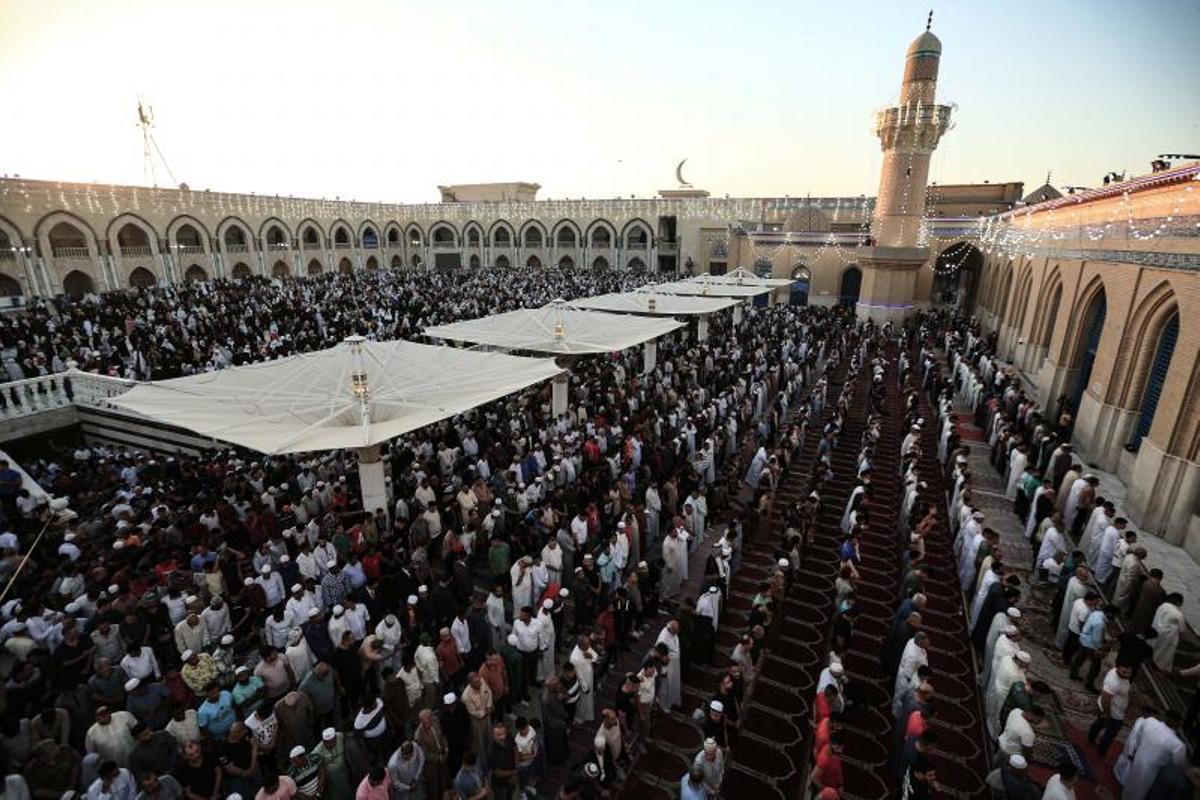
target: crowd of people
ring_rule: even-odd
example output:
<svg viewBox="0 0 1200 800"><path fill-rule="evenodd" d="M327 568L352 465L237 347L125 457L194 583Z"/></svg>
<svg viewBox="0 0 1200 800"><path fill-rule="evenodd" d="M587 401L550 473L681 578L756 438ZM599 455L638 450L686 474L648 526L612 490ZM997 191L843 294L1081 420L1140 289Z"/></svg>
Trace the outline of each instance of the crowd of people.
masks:
<svg viewBox="0 0 1200 800"><path fill-rule="evenodd" d="M549 413L549 387L536 387L398 439L387 448L389 507L361 508L353 455L340 452L274 458L232 449L189 458L102 446L46 447L22 465L47 493L69 500L70 512L53 512L21 487L21 474L0 464L2 619L0 753L11 796L114 798L392 798L510 798L533 794L551 778L563 798L606 796L628 770L635 744L661 713L681 705L683 676L693 662L711 661L728 589L744 546L771 512L771 496L825 405L825 371L837 365L853 319L830 309L775 306L747 309L739 323L715 318L706 342L679 333L659 343L656 367L644 375L638 351L580 360L572 368L572 405L564 416ZM107 295L99 302L44 304L0 323L10 375L53 372L72 359L83 368L138 378L170 377L330 345L351 332L382 338L416 335L423 326L629 286L629 276L488 272L465 277L376 273L278 281L222 281ZM737 737L738 715L804 540L806 509L797 508L776 572L764 582L716 694L703 709L704 744L679 786L683 797L715 797ZM627 653L635 658L610 702L598 688ZM583 756L569 747L572 737L592 743ZM688 573L699 547L703 579ZM851 399L844 391L836 412L845 415ZM834 786L829 759L820 781Z"/></svg>
<svg viewBox="0 0 1200 800"><path fill-rule="evenodd" d="M1162 570L1148 563L1147 551L1114 501L1099 495L1100 479L1085 468L1069 442L1074 415L1067 398L1058 398L1056 412L1050 416L1025 392L1018 375L995 356L995 336L984 336L966 320L945 316L928 321L929 341L943 348L949 368L945 373L932 346L922 354L925 386L938 405L941 423L938 455L948 477L948 510L955 534L954 549L974 646L980 659L987 732L997 744L997 765L989 781L1009 797L1073 798L1080 765L1065 758L1043 787L1029 777L1037 737L1047 735L1057 698L1050 686L1029 674L1033 658L1026 648L1029 610L1048 599L1049 633L1057 659L1078 691L1094 697L1095 716L1085 739L1104 758L1130 718L1134 718L1113 769L1125 800L1192 797L1200 782L1200 770L1187 764L1188 739L1196 740L1199 703L1194 694L1186 716L1136 693L1133 682L1144 669L1163 677L1200 675L1198 664L1180 670L1175 656L1184 624L1181 594L1164 590ZM976 482L968 449L958 440L958 422L968 420L984 433L988 466L996 471L1015 521L1029 547L1002 543L999 532L981 509L973 493Z"/></svg>

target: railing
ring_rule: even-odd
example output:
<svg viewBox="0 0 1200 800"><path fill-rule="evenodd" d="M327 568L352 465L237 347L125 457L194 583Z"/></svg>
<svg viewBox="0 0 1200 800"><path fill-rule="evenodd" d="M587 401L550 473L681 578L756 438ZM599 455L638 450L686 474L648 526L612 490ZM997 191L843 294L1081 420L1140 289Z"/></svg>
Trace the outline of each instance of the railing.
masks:
<svg viewBox="0 0 1200 800"><path fill-rule="evenodd" d="M122 258L151 256L153 253L151 246L120 246L119 253Z"/></svg>
<svg viewBox="0 0 1200 800"><path fill-rule="evenodd" d="M291 249L290 244L288 243L271 243L266 246L269 251L287 251Z"/></svg>
<svg viewBox="0 0 1200 800"><path fill-rule="evenodd" d="M509 241L497 242L493 243L492 247L500 249L512 249L513 245L510 239Z"/></svg>
<svg viewBox="0 0 1200 800"><path fill-rule="evenodd" d="M367 249L379 249L379 242L365 242L362 244L362 248Z"/></svg>
<svg viewBox="0 0 1200 800"><path fill-rule="evenodd" d="M249 253L249 246L242 244L225 244L225 253Z"/></svg>
<svg viewBox="0 0 1200 800"><path fill-rule="evenodd" d="M181 254L194 254L198 255L206 253L206 248L202 245L177 245L177 252Z"/></svg>
<svg viewBox="0 0 1200 800"><path fill-rule="evenodd" d="M12 250L0 250L0 260L15 260L15 252Z"/></svg>
<svg viewBox="0 0 1200 800"><path fill-rule="evenodd" d="M0 419L13 419L75 405L83 405L91 407L112 407L111 399L124 393L134 386L137 382L85 372L72 368L64 372L0 384Z"/></svg>
<svg viewBox="0 0 1200 800"><path fill-rule="evenodd" d="M678 242L674 242L658 241L657 248L660 253L668 254L677 252L679 248Z"/></svg>
<svg viewBox="0 0 1200 800"><path fill-rule="evenodd" d="M307 252L318 251L324 249L322 243L318 242L302 242L302 249Z"/></svg>
<svg viewBox="0 0 1200 800"><path fill-rule="evenodd" d="M54 257L61 258L91 258L92 256L88 247L57 247L52 249Z"/></svg>
<svg viewBox="0 0 1200 800"><path fill-rule="evenodd" d="M449 250L458 249L459 245L453 242L434 242L432 247L436 250Z"/></svg>
<svg viewBox="0 0 1200 800"><path fill-rule="evenodd" d="M342 250L349 249L353 248L353 244L345 242L334 242L334 249L338 250Z"/></svg>
<svg viewBox="0 0 1200 800"><path fill-rule="evenodd" d="M645 251L648 246L645 242L631 242L626 244L626 250L633 251Z"/></svg>
<svg viewBox="0 0 1200 800"><path fill-rule="evenodd" d="M589 246L590 251L604 251L611 250L613 247L611 240L610 241L600 242L593 241Z"/></svg>

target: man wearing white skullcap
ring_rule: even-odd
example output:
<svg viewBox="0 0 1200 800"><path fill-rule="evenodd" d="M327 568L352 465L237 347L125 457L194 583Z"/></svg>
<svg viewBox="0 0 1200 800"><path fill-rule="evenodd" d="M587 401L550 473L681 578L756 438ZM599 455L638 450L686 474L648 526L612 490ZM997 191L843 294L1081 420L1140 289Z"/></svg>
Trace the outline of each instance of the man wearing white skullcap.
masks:
<svg viewBox="0 0 1200 800"><path fill-rule="evenodd" d="M723 750L719 747L716 739L709 737L704 740L702 750L694 757L693 766L700 769L703 786L708 797L715 798L720 796L720 787L725 766L725 755Z"/></svg>

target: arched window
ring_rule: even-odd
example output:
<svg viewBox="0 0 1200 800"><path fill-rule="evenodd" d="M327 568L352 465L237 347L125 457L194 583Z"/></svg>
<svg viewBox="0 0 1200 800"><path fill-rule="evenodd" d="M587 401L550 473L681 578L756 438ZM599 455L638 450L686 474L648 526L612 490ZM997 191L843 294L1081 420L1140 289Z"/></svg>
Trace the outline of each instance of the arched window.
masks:
<svg viewBox="0 0 1200 800"><path fill-rule="evenodd" d="M531 255L527 260L526 267L532 269L539 269L542 265L540 261L537 256Z"/></svg>
<svg viewBox="0 0 1200 800"><path fill-rule="evenodd" d="M508 257L504 255L499 255L495 260L495 264L496 268L501 269L508 269L510 266L510 262Z"/></svg>
<svg viewBox="0 0 1200 800"><path fill-rule="evenodd" d="M204 282L208 280L208 275L205 269L198 265L194 264L189 266L185 272L184 278L186 282Z"/></svg>
<svg viewBox="0 0 1200 800"><path fill-rule="evenodd" d="M55 257L76 256L89 256L87 238L80 229L68 222L59 222L47 233L52 253Z"/></svg>
<svg viewBox="0 0 1200 800"><path fill-rule="evenodd" d="M151 255L151 247L149 238L144 230L139 226L133 223L127 223L120 228L117 234L118 247L121 255L126 256Z"/></svg>
<svg viewBox="0 0 1200 800"><path fill-rule="evenodd" d="M807 305L809 295L811 276L810 270L805 265L798 265L792 270L791 277L794 282L790 288L789 303L795 305Z"/></svg>
<svg viewBox="0 0 1200 800"><path fill-rule="evenodd" d="M493 236L494 246L499 247L510 247L512 240L510 232L506 227L497 228Z"/></svg>
<svg viewBox="0 0 1200 800"><path fill-rule="evenodd" d="M1128 446L1128 450L1135 451L1140 447L1141 440L1148 435L1152 426L1164 383L1169 371L1179 332L1179 314L1177 310L1162 328L1151 364L1141 404L1141 411L1130 442Z"/></svg>
<svg viewBox="0 0 1200 800"><path fill-rule="evenodd" d="M595 258L592 264L592 269L596 271L603 271L608 270L610 266L608 260L602 256L600 256Z"/></svg>
<svg viewBox="0 0 1200 800"><path fill-rule="evenodd" d="M73 270L64 277L63 284L63 290L64 294L73 299L79 299L86 295L94 292L94 284L92 278L84 272L77 270Z"/></svg>
<svg viewBox="0 0 1200 800"><path fill-rule="evenodd" d="M479 256L476 254L472 254L469 259L469 269L475 270L479 269L481 262Z"/></svg>
<svg viewBox="0 0 1200 800"><path fill-rule="evenodd" d="M558 230L556 238L556 245L560 248L574 248L576 245L576 237L573 229L565 225Z"/></svg>
<svg viewBox="0 0 1200 800"><path fill-rule="evenodd" d="M439 226L432 231L432 240L435 246L453 246L455 243L455 237L454 233L450 228L443 226Z"/></svg>
<svg viewBox="0 0 1200 800"><path fill-rule="evenodd" d="M396 228L392 228L387 231L387 239L389 246L395 247L400 245L401 242L399 232Z"/></svg>
<svg viewBox="0 0 1200 800"><path fill-rule="evenodd" d="M422 247L422 236L420 230L414 227L408 231L408 242L411 247Z"/></svg>
<svg viewBox="0 0 1200 800"><path fill-rule="evenodd" d="M274 249L286 249L288 246L288 239L286 233L278 226L274 225L267 231L267 243L269 248Z"/></svg>
<svg viewBox="0 0 1200 800"><path fill-rule="evenodd" d="M310 226L305 228L302 239L305 250L320 249L320 235L315 227Z"/></svg>
<svg viewBox="0 0 1200 800"><path fill-rule="evenodd" d="M377 232L371 227L369 226L363 230L361 242L363 248L368 249L374 249L378 248L379 242Z"/></svg>
<svg viewBox="0 0 1200 800"><path fill-rule="evenodd" d="M378 261L374 256L370 256L366 261L365 266L368 271L377 271L379 267L378 266Z"/></svg>
<svg viewBox="0 0 1200 800"><path fill-rule="evenodd" d="M129 278L129 283L131 287L138 288L153 287L156 283L156 276L146 268L138 267L131 272Z"/></svg>
<svg viewBox="0 0 1200 800"><path fill-rule="evenodd" d="M15 296L21 296L23 293L20 285L18 281L11 277L6 275L0 275L0 296L8 297Z"/></svg>
<svg viewBox="0 0 1200 800"><path fill-rule="evenodd" d="M852 307L856 305L860 296L862 276L861 270L855 266L850 266L842 273L839 292L839 305L843 307Z"/></svg>
<svg viewBox="0 0 1200 800"><path fill-rule="evenodd" d="M563 256L558 263L558 268L564 270L569 270L574 268L574 260L569 256Z"/></svg>
<svg viewBox="0 0 1200 800"><path fill-rule="evenodd" d="M525 230L523 237L524 247L529 248L541 248L543 241L541 231L537 227L531 226Z"/></svg>
<svg viewBox="0 0 1200 800"><path fill-rule="evenodd" d="M190 252L195 253L204 252L204 241L202 236L196 228L189 223L185 223L178 228L175 235L176 244L181 248L183 252Z"/></svg>
<svg viewBox="0 0 1200 800"><path fill-rule="evenodd" d="M323 267L320 261L316 259L311 259L307 266L307 271L308 275L320 275L323 271Z"/></svg>
<svg viewBox="0 0 1200 800"><path fill-rule="evenodd" d="M283 261L276 261L272 267L272 273L273 277L282 279L288 277L290 274L290 270L287 264Z"/></svg>
<svg viewBox="0 0 1200 800"><path fill-rule="evenodd" d="M1062 289L1061 284L1056 286L1048 304L1046 307L1046 319L1045 326L1043 330L1040 343L1042 347L1048 348L1052 339L1054 331L1062 293Z"/></svg>
<svg viewBox="0 0 1200 800"><path fill-rule="evenodd" d="M478 228L470 228L467 233L467 242L470 247L478 247L480 244L480 234Z"/></svg>
<svg viewBox="0 0 1200 800"><path fill-rule="evenodd" d="M645 272L646 268L645 264L640 258L634 257L628 263L628 270L635 272Z"/></svg>
<svg viewBox="0 0 1200 800"><path fill-rule="evenodd" d="M244 263L240 262L235 264L231 272L232 277L237 279L249 277L253 274L249 266Z"/></svg>
<svg viewBox="0 0 1200 800"><path fill-rule="evenodd" d="M403 269L403 261L400 255L394 255L391 260L390 264L391 268L396 269Z"/></svg>
<svg viewBox="0 0 1200 800"><path fill-rule="evenodd" d="M334 242L335 240L335 245L346 246L350 244L350 238L349 231L345 228L341 226L338 226L335 231Z"/></svg>
<svg viewBox="0 0 1200 800"><path fill-rule="evenodd" d="M1088 387L1106 317L1106 296L1102 289L1091 302L1084 317L1084 324L1082 330L1083 339L1080 346L1078 373L1072 397L1072 410L1077 415L1084 392Z"/></svg>
<svg viewBox="0 0 1200 800"><path fill-rule="evenodd" d="M592 230L591 239L591 248L599 250L611 249L612 244L612 237L610 232L606 227L600 226Z"/></svg>
<svg viewBox="0 0 1200 800"><path fill-rule="evenodd" d="M353 272L353 268L352 264L348 258L342 258L339 263L338 268L338 272L342 274L348 274Z"/></svg>
<svg viewBox="0 0 1200 800"><path fill-rule="evenodd" d="M757 257L753 265L753 271L755 275L761 278L769 278L773 272L773 265L770 259L763 257Z"/></svg>
<svg viewBox="0 0 1200 800"><path fill-rule="evenodd" d="M232 225L226 229L224 236L224 241L227 247L246 247L247 243L247 239L244 231L239 225Z"/></svg>
<svg viewBox="0 0 1200 800"><path fill-rule="evenodd" d="M420 255L414 254L411 259L412 267L417 268L421 266L422 261Z"/></svg>
<svg viewBox="0 0 1200 800"><path fill-rule="evenodd" d="M634 226L629 232L626 238L626 244L629 249L646 249L648 242L648 235L644 227L638 226Z"/></svg>

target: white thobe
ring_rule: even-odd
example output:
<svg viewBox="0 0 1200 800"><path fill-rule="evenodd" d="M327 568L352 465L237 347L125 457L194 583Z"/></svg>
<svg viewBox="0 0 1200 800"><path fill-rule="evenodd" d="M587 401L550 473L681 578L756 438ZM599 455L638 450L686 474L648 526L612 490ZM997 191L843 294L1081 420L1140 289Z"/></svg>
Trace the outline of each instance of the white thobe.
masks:
<svg viewBox="0 0 1200 800"><path fill-rule="evenodd" d="M1103 583L1107 581L1114 567L1112 561L1116 548L1122 537L1122 532L1112 525L1107 525L1101 537L1093 537L1093 541L1098 544L1098 551L1094 560L1089 554L1089 562L1093 567L1097 580Z"/></svg>
<svg viewBox="0 0 1200 800"><path fill-rule="evenodd" d="M1071 576L1065 594L1056 629L1055 646L1061 650L1067 640L1069 623L1073 606L1076 600L1085 596L1089 590L1087 585L1076 576Z"/></svg>
<svg viewBox="0 0 1200 800"><path fill-rule="evenodd" d="M1068 530L1072 528L1074 520L1078 510L1079 497L1084 487L1088 485L1086 480L1079 476L1071 485L1063 511L1064 521Z"/></svg>
<svg viewBox="0 0 1200 800"><path fill-rule="evenodd" d="M1157 610L1153 618L1152 627L1158 635L1152 640L1153 646L1153 657L1155 665L1160 669L1166 671L1173 667L1176 651L1180 637L1180 632L1184 619L1183 614L1179 607L1171 603L1164 602Z"/></svg>
<svg viewBox="0 0 1200 800"><path fill-rule="evenodd" d="M1024 680L1025 672L1013 657L1009 657L998 662L995 668L987 694L986 706L987 718L986 722L988 730L992 738L997 739L1001 731L999 715L1009 691L1014 683Z"/></svg>
<svg viewBox="0 0 1200 800"><path fill-rule="evenodd" d="M577 644L571 652L569 659L576 670L580 687L580 697L576 707L575 723L586 722L594 721L594 675L593 666L596 655L590 648L586 651L581 650ZM586 657L590 654L591 658Z"/></svg>
<svg viewBox="0 0 1200 800"><path fill-rule="evenodd" d="M1174 764L1179 767L1184 767L1186 758L1186 747L1170 727L1158 719L1146 719L1137 746L1127 773L1121 800L1143 800L1161 769L1168 764Z"/></svg>
<svg viewBox="0 0 1200 800"><path fill-rule="evenodd" d="M681 584L688 579L688 568L686 539L682 536L673 536L669 534L664 538L662 545L662 556L664 560L664 571L662 576L663 596L668 597L673 596L678 590Z"/></svg>
<svg viewBox="0 0 1200 800"><path fill-rule="evenodd" d="M696 611L697 615L709 618L714 631L717 632L719 628L720 606L721 593L717 592L704 592L697 601L696 606Z"/></svg>
<svg viewBox="0 0 1200 800"><path fill-rule="evenodd" d="M656 644L662 643L667 646L669 653L669 662L666 668L666 676L659 692L659 703L665 709L669 709L682 703L682 687L680 665L680 643L678 635L671 633L669 629L664 627L656 640Z"/></svg>
<svg viewBox="0 0 1200 800"><path fill-rule="evenodd" d="M894 706L900 699L905 688L911 685L920 666L928 665L928 658L926 650L920 647L914 639L910 639L904 649L894 681L893 704L894 715L898 710Z"/></svg>
<svg viewBox="0 0 1200 800"><path fill-rule="evenodd" d="M996 645L1003 638L1007 638L1004 633L1008 626L1012 624L1012 620L1008 616L1006 612L998 612L993 618L989 629L982 663L983 669L979 682L981 686L987 686L990 679Z"/></svg>
<svg viewBox="0 0 1200 800"><path fill-rule="evenodd" d="M989 569L983 574L980 586L974 598L970 612L970 629L974 629L976 625L988 592L992 585L999 582L1000 578L994 570Z"/></svg>
<svg viewBox="0 0 1200 800"><path fill-rule="evenodd" d="M1006 490L1006 498L1011 500L1015 499L1025 468L1028 463L1028 457L1018 449L1014 449L1009 460L1009 475Z"/></svg>
<svg viewBox="0 0 1200 800"><path fill-rule="evenodd" d="M556 633L552 615L543 608L538 615L538 620L541 624L538 634L538 644L541 651L537 669L538 680L544 680L555 673Z"/></svg>

